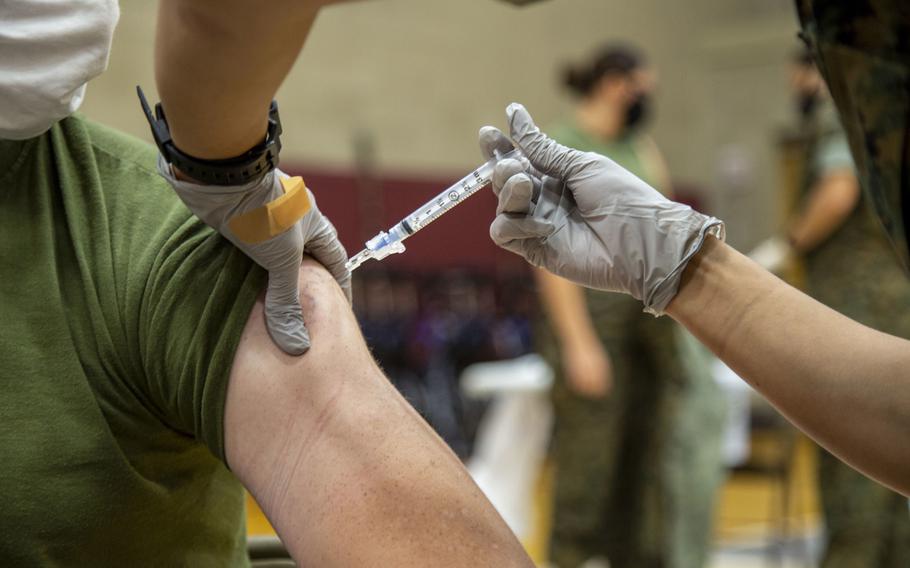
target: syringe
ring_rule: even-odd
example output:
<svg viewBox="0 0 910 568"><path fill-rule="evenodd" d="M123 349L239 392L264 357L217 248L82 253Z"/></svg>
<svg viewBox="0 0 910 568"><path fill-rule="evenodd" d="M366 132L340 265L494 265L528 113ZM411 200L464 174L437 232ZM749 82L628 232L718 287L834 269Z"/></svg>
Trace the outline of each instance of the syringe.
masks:
<svg viewBox="0 0 910 568"><path fill-rule="evenodd" d="M516 149L504 154L498 154L489 160L407 216L387 231L382 231L366 243L366 248L349 259L345 267L352 271L369 259L381 260L392 254L405 252L403 241L422 229L444 214L452 209L468 197L484 187L491 182L495 166L498 160L507 158L518 159L522 157L520 151Z"/></svg>

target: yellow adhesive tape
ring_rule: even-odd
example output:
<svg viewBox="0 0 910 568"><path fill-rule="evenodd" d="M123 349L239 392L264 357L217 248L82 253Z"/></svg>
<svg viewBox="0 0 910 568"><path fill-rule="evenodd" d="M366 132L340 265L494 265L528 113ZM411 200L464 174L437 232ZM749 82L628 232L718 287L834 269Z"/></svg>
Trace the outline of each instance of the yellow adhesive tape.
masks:
<svg viewBox="0 0 910 568"><path fill-rule="evenodd" d="M305 184L301 177L281 178L281 183L285 193L275 200L265 205L232 218L228 224L232 232L242 241L249 244L256 244L269 239L289 229L310 210L311 204Z"/></svg>

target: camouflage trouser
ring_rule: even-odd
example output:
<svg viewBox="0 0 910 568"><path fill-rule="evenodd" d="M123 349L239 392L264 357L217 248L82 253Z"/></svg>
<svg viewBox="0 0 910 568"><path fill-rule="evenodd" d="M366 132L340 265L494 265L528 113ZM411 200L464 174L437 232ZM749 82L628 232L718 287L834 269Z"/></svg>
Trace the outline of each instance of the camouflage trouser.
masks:
<svg viewBox="0 0 910 568"><path fill-rule="evenodd" d="M904 568L910 565L910 516L907 499L879 485L822 449L819 458L819 478L822 489L821 497L827 528L828 542L820 564L821 568Z"/></svg>
<svg viewBox="0 0 910 568"><path fill-rule="evenodd" d="M910 225L910 2L903 0L796 0L797 11L802 25L802 36L813 52L836 105L849 140L859 179L868 198L904 266L910 266L910 252L906 235Z"/></svg>
<svg viewBox="0 0 910 568"><path fill-rule="evenodd" d="M674 323L678 346L686 373L682 384L670 391L675 403L675 411L672 417L669 439L664 452L664 477L670 499L664 504L667 530L667 568L702 568L707 566L712 538L717 491L726 474L722 459L722 444L726 415L726 401L712 374L710 352L682 327Z"/></svg>
<svg viewBox="0 0 910 568"><path fill-rule="evenodd" d="M679 327L669 318L657 319L641 312L640 302L618 294L592 293L587 296L595 326L613 361L614 385L609 397L597 401L577 396L564 384L555 343L543 330L542 352L558 371L553 396L557 419L554 449L557 472L551 552L552 562L561 568L574 568L590 557L607 556L613 568L636 567L703 567L709 543L713 497L720 478L719 451L721 414L717 410L718 397L711 382L695 385L688 377L679 344Z"/></svg>

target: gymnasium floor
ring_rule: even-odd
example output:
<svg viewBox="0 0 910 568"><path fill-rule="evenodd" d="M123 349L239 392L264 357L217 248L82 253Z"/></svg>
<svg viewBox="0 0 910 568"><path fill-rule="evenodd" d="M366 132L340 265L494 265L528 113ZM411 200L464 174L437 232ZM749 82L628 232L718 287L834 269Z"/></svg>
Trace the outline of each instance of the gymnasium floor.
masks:
<svg viewBox="0 0 910 568"><path fill-rule="evenodd" d="M783 512L781 483L766 476L750 473L733 473L722 488L716 515L715 548L711 568L745 568L774 566L790 568L816 566L820 540L820 521L815 472L817 447L807 439L801 437L797 443L791 475L788 510Z"/></svg>

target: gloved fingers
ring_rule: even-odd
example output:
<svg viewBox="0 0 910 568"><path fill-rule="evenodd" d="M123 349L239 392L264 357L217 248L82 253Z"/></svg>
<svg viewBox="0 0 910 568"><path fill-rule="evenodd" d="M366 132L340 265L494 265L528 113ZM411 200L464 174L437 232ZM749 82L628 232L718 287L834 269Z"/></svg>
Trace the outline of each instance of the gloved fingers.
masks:
<svg viewBox="0 0 910 568"><path fill-rule="evenodd" d="M498 162L495 167L492 178L492 189L494 193L498 197L503 187L508 180L516 175L524 173L526 169L524 164L518 160L512 159L505 159Z"/></svg>
<svg viewBox="0 0 910 568"><path fill-rule="evenodd" d="M796 254L795 250L785 238L778 236L774 236L767 239L751 250L747 255L752 260L757 263L768 271L774 273L778 273L785 268Z"/></svg>
<svg viewBox="0 0 910 568"><path fill-rule="evenodd" d="M543 173L566 180L572 176L580 166L586 163L585 154L574 149L561 145L541 132L524 106L518 103L511 103L506 110L512 138L534 167Z"/></svg>
<svg viewBox="0 0 910 568"><path fill-rule="evenodd" d="M535 194L533 198L534 208L534 216L540 218L547 219L553 222L559 217L567 215L574 205L574 200L572 197L572 193L560 179L548 176L543 178L539 186L535 188Z"/></svg>
<svg viewBox="0 0 910 568"><path fill-rule="evenodd" d="M261 266L270 272L284 269L299 268L305 244L305 239L300 221L288 230L265 241L257 244L248 244L235 237L226 229L225 233L230 240L248 256ZM305 215L304 220L308 219Z"/></svg>
<svg viewBox="0 0 910 568"><path fill-rule="evenodd" d="M266 294L265 305L265 316L267 329L271 338L281 350L291 355L300 355L306 352L310 346L310 338L303 319L299 298L298 282L299 262L269 272L269 281Z"/></svg>
<svg viewBox="0 0 910 568"><path fill-rule="evenodd" d="M505 154L515 149L515 147L511 140L497 128L490 126L485 126L480 129L479 136L479 143L483 157L486 159L494 158L497 151L501 154ZM529 160L522 155L518 159L514 158L507 159L521 164L522 170L528 173L533 177L542 177L542 175L537 169L533 167ZM494 192L498 191L498 187L494 185ZM502 178L503 183L510 175ZM497 165L507 160L497 163Z"/></svg>
<svg viewBox="0 0 910 568"><path fill-rule="evenodd" d="M338 239L337 230L327 218L322 217L320 231L306 242L305 251L311 254L313 258L326 267L338 283L350 303L352 299L351 282L351 272L346 266L348 255L345 249Z"/></svg>
<svg viewBox="0 0 910 568"><path fill-rule="evenodd" d="M490 229L490 236L497 245L513 250L510 246L519 241L534 239L539 240L547 237L553 233L555 229L554 225L548 220L512 214L498 214L492 223Z"/></svg>
<svg viewBox="0 0 910 568"><path fill-rule="evenodd" d="M535 191L535 184L531 177L523 173L519 173L510 177L503 186L498 196L497 215L503 213L522 214L526 214L530 212L532 207L532 201Z"/></svg>
<svg viewBox="0 0 910 568"><path fill-rule="evenodd" d="M507 153L513 150L514 146L507 136L498 129L492 126L485 126L480 129L478 136L480 148L484 159L490 159L496 156L496 152L503 154Z"/></svg>
<svg viewBox="0 0 910 568"><path fill-rule="evenodd" d="M543 266L547 250L546 238L553 234L555 228L552 223L541 219L503 214L496 217L490 228L491 237L497 245L524 258L528 262L535 266Z"/></svg>

